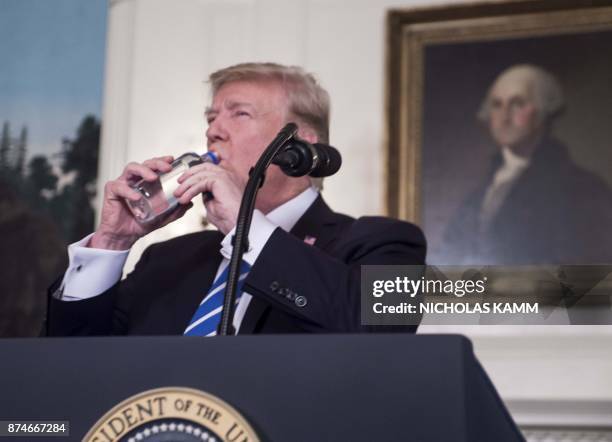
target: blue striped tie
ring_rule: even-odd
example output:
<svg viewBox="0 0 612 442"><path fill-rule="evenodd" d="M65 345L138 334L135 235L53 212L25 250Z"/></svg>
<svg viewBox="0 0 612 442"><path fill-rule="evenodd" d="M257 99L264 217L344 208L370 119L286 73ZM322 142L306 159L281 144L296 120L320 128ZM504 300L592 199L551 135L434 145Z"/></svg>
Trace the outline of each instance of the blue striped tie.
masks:
<svg viewBox="0 0 612 442"><path fill-rule="evenodd" d="M222 273L215 281L202 301L193 316L188 326L184 332L184 336L212 336L216 335L219 322L221 318L221 313L223 306L225 287L226 287L229 270L229 264ZM248 274L250 266L247 262L243 260L240 269L240 275L236 291L236 304L239 301L242 291L244 280Z"/></svg>

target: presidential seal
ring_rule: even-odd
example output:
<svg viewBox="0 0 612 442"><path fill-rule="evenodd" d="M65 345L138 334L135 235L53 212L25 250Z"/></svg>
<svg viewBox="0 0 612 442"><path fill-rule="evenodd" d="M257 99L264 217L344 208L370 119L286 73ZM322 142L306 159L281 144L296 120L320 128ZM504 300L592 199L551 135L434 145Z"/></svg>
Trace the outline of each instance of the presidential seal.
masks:
<svg viewBox="0 0 612 442"><path fill-rule="evenodd" d="M232 407L221 399L207 393L194 389L178 387L168 387L149 390L129 398L118 404L97 421L84 438L84 442L248 442L259 442L259 438L245 419Z"/></svg>

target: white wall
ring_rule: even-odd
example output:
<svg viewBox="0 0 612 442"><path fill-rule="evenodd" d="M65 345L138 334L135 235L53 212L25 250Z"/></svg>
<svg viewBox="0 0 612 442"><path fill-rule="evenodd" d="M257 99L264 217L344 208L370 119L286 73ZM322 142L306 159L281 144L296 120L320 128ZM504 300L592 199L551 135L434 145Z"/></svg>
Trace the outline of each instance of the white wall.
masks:
<svg viewBox="0 0 612 442"><path fill-rule="evenodd" d="M350 215L379 214L383 212L383 149L385 48L385 13L391 7L457 3L461 1L313 0L111 0L104 100L100 187L108 179L118 176L127 161L140 161L153 156L205 150L203 111L209 99L205 80L211 71L232 64L245 61L272 61L303 66L317 75L332 98L331 142L340 149L344 159L343 172L327 181L324 194L331 206ZM612 421L612 333L610 328L566 327L534 327L528 328L484 326L462 330L472 337L479 357L513 411L523 422L566 421L568 412L576 422ZM129 268L147 244L200 229L201 204L182 220L155 233L137 243L128 264ZM429 328L428 332L460 330L456 328ZM577 404L584 408L582 415L575 414ZM543 404L534 411L533 404Z"/></svg>

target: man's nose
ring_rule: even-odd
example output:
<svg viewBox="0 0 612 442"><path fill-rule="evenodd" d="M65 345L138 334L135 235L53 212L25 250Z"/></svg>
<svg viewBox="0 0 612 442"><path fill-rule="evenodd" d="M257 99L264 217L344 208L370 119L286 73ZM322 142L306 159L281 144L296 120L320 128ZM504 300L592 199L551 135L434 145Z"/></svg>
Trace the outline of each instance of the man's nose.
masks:
<svg viewBox="0 0 612 442"><path fill-rule="evenodd" d="M207 128L206 133L207 142L209 146L216 142L225 141L229 138L229 134L222 121L221 118L217 117L213 121L209 123Z"/></svg>
<svg viewBox="0 0 612 442"><path fill-rule="evenodd" d="M499 115L502 122L507 122L511 121L512 111L511 107L508 103L505 103L501 104L498 110Z"/></svg>

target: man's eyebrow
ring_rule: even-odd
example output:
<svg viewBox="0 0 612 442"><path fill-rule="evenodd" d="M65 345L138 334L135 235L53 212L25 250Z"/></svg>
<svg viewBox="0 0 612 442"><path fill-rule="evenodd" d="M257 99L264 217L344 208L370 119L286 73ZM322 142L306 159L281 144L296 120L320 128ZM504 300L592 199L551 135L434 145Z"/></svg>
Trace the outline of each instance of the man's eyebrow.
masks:
<svg viewBox="0 0 612 442"><path fill-rule="evenodd" d="M239 107L247 107L254 108L254 105L250 103L246 102L230 101L228 101L225 105L228 109L232 110Z"/></svg>
<svg viewBox="0 0 612 442"><path fill-rule="evenodd" d="M255 109L255 107L252 103L235 101L227 101L224 105L227 109L231 110L235 109L239 107L249 107L253 109ZM207 107L204 112L206 116L213 114L218 113L218 110L211 107Z"/></svg>

